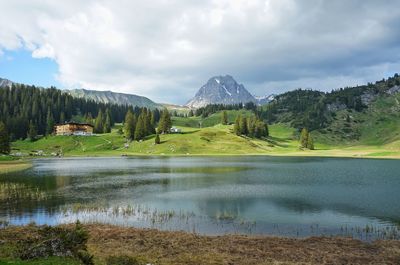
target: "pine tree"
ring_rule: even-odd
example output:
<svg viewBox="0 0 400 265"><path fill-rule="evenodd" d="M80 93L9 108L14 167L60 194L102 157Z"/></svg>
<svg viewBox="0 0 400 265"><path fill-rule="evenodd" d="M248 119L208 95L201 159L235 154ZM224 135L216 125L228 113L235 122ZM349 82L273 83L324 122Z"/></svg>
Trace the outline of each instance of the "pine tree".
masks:
<svg viewBox="0 0 400 265"><path fill-rule="evenodd" d="M146 136L145 127L143 116L144 115L140 115L137 121L135 130L134 139L137 141L144 140L142 139Z"/></svg>
<svg viewBox="0 0 400 265"><path fill-rule="evenodd" d="M104 132L103 125L103 113L101 109L100 109L96 118L94 128L94 132L97 133L102 133Z"/></svg>
<svg viewBox="0 0 400 265"><path fill-rule="evenodd" d="M257 120L256 122L255 120L253 127L254 125L253 132L253 137L260 138L262 138L265 134L265 126L263 122L259 120Z"/></svg>
<svg viewBox="0 0 400 265"><path fill-rule="evenodd" d="M30 120L28 134L27 136L29 140L30 138L30 141L35 141L37 136L37 129L33 122L31 121Z"/></svg>
<svg viewBox="0 0 400 265"><path fill-rule="evenodd" d="M169 133L172 126L172 122L170 116L170 115L167 109L164 109L162 113L158 127L158 133L165 134L165 133Z"/></svg>
<svg viewBox="0 0 400 265"><path fill-rule="evenodd" d="M157 132L155 139L155 144L160 144L161 143L159 134Z"/></svg>
<svg viewBox="0 0 400 265"><path fill-rule="evenodd" d="M155 125L159 122L160 118L160 113L159 109L156 109L152 111L153 116L154 120L155 121L152 121L153 126L157 126Z"/></svg>
<svg viewBox="0 0 400 265"><path fill-rule="evenodd" d="M247 120L247 118L246 117L242 117L240 121L240 131L242 135L248 135Z"/></svg>
<svg viewBox="0 0 400 265"><path fill-rule="evenodd" d="M86 123L91 124L93 124L93 118L91 112L89 112L86 116L86 120L85 118Z"/></svg>
<svg viewBox="0 0 400 265"><path fill-rule="evenodd" d="M303 148L307 148L308 138L309 134L307 129L305 128L303 128L300 135L300 146Z"/></svg>
<svg viewBox="0 0 400 265"><path fill-rule="evenodd" d="M46 135L49 135L53 133L54 127L54 121L53 116L51 112L50 107L49 107L47 112L46 125L47 123L46 130Z"/></svg>
<svg viewBox="0 0 400 265"><path fill-rule="evenodd" d="M136 119L131 109L129 109L127 113L126 112L124 127L125 137L129 140L133 140L134 138L135 129L136 125Z"/></svg>
<svg viewBox="0 0 400 265"><path fill-rule="evenodd" d="M143 108L141 114L144 124L144 130L146 135L150 135L154 133L154 127L152 126L151 119L151 112L149 111L145 108Z"/></svg>
<svg viewBox="0 0 400 265"><path fill-rule="evenodd" d="M228 116L227 111L223 111L222 114L221 122L223 125L227 125L228 123Z"/></svg>
<svg viewBox="0 0 400 265"><path fill-rule="evenodd" d="M314 144L313 139L310 133L308 134L307 147L307 148L311 150L314 150Z"/></svg>
<svg viewBox="0 0 400 265"><path fill-rule="evenodd" d="M110 133L111 131L111 127L112 125L110 112L107 108L106 115L106 117L104 123L104 133Z"/></svg>
<svg viewBox="0 0 400 265"><path fill-rule="evenodd" d="M61 123L61 124L66 122L65 113L62 111L60 114L60 118L59 123Z"/></svg>
<svg viewBox="0 0 400 265"><path fill-rule="evenodd" d="M236 118L235 120L234 129L233 129L235 134L239 136L241 135L240 125L241 115L239 114Z"/></svg>
<svg viewBox="0 0 400 265"><path fill-rule="evenodd" d="M0 122L0 153L5 154L9 154L10 152L10 141L8 131L4 123L2 122Z"/></svg>
<svg viewBox="0 0 400 265"><path fill-rule="evenodd" d="M257 121L255 116L251 116L248 120L247 124L248 132L248 136L251 137L255 137L256 123Z"/></svg>

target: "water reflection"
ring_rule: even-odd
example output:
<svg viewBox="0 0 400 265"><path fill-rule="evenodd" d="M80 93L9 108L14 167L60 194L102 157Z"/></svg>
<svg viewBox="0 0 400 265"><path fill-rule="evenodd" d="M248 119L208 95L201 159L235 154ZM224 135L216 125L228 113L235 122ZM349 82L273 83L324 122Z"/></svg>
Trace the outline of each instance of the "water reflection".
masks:
<svg viewBox="0 0 400 265"><path fill-rule="evenodd" d="M72 221L77 218L89 221L98 221L119 224L184 230L205 233L268 233L284 235L309 235L311 227L313 232L339 234L348 226L358 227L375 226L380 228L395 227L400 223L400 180L397 175L400 170L400 162L389 160L335 159L321 158L246 157L190 157L164 158L160 157L110 158L76 158L35 160L33 168L27 171L0 176L0 217L18 224L33 221L52 224Z"/></svg>

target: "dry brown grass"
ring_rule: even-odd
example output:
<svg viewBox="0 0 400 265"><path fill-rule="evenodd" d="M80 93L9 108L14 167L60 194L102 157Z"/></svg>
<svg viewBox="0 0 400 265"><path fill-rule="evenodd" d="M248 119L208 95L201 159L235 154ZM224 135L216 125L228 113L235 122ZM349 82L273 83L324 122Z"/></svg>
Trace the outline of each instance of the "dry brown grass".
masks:
<svg viewBox="0 0 400 265"><path fill-rule="evenodd" d="M1 161L0 164L0 174L3 173L7 173L24 170L29 168L32 166L31 163L23 161L6 161L8 162Z"/></svg>
<svg viewBox="0 0 400 265"><path fill-rule="evenodd" d="M122 255L129 255L154 264L253 264L272 264L276 265L291 264L400 264L400 241L376 241L371 244L348 238L313 237L302 239L260 236L259 237L234 235L216 236L203 236L182 232L171 232L148 229L127 228L107 225L84 225L90 235L88 246L90 252L95 256L96 264L104 264L104 260L109 256ZM13 241L29 236L34 236L36 227L32 226L14 228L0 229L0 240L4 240L9 236Z"/></svg>
<svg viewBox="0 0 400 265"><path fill-rule="evenodd" d="M400 264L400 241L377 241L373 243L367 243L347 238L335 238L313 237L305 239L298 239L274 237L257 237L233 235L219 236L200 236L183 232L169 232L146 229L124 228L114 226L94 225L87 226L90 233L89 248L96 257L105 257L109 255L125 254L147 258L157 264Z"/></svg>

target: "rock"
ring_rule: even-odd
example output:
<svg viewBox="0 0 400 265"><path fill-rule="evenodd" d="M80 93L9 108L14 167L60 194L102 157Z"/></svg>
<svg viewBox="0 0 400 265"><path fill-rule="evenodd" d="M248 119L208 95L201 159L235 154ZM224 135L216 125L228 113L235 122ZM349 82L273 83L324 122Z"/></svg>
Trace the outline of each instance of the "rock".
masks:
<svg viewBox="0 0 400 265"><path fill-rule="evenodd" d="M386 93L390 94L388 95L393 95L400 92L400 86L395 86L391 88L386 91Z"/></svg>
<svg viewBox="0 0 400 265"><path fill-rule="evenodd" d="M365 93L361 95L361 100L362 104L368 106L374 99L375 101L376 95L374 94L369 92L365 92Z"/></svg>
<svg viewBox="0 0 400 265"><path fill-rule="evenodd" d="M345 104L341 103L330 103L332 104L327 104L327 110L333 112L345 109L348 107Z"/></svg>

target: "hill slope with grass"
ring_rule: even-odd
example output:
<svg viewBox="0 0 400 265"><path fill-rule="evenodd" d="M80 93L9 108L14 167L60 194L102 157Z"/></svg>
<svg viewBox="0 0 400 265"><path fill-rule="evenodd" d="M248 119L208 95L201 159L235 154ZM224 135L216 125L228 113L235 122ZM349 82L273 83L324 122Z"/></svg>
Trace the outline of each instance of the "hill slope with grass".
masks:
<svg viewBox="0 0 400 265"><path fill-rule="evenodd" d="M233 130L233 125L224 125L218 124L213 126L200 128L179 126L175 123L177 127L181 129L183 133L161 135L161 144L154 144L155 135L147 136L144 141L126 143L125 138L118 133L118 126L109 133L89 137L81 136L50 136L33 142L26 140L15 141L12 145L13 153L25 156L35 156L39 154L45 156L53 156L60 153L64 156L110 156L133 155L164 155L168 156L185 155L271 155L294 156L328 156L351 157L387 157L400 158L400 142L385 145L375 144L353 144L337 146L326 139L324 134L313 132L313 135L316 139L315 144L316 150L300 150L297 130L285 124L273 124L269 126L270 137L258 139L234 135ZM221 115L217 112L216 116Z"/></svg>

